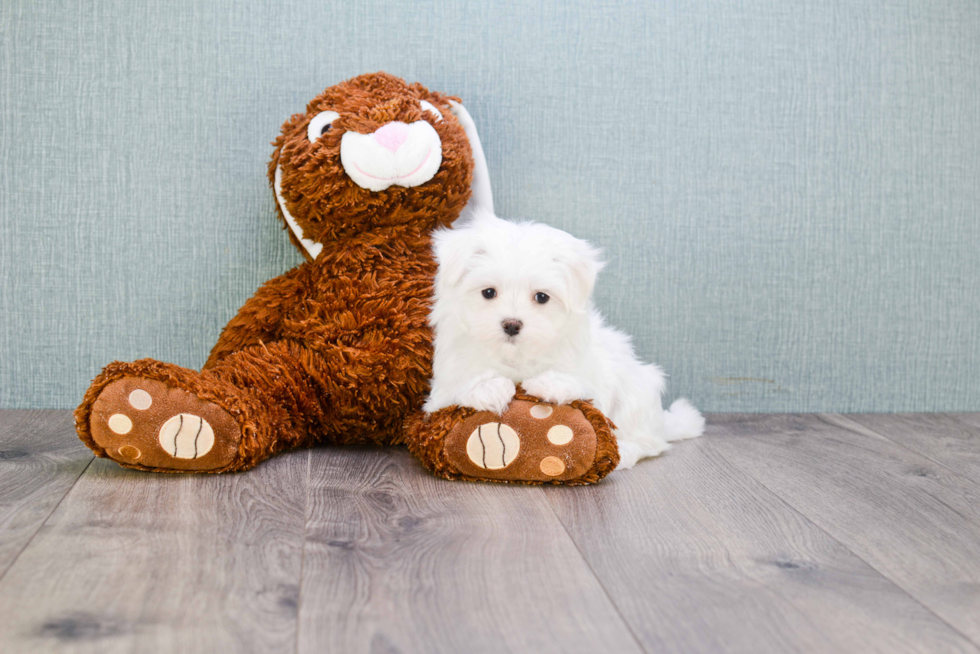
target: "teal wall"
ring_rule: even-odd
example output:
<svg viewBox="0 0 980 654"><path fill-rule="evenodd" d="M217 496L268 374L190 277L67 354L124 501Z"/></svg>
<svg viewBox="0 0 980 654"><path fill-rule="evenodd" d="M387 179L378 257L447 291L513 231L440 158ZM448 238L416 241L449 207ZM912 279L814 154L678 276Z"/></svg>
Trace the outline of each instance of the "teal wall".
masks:
<svg viewBox="0 0 980 654"><path fill-rule="evenodd" d="M614 322L634 334L638 350L670 373L670 394L685 394L707 411L809 411L980 410L980 2L973 0L690 1L376 2L129 0L103 1L3 0L0 11L0 407L72 407L101 366L112 360L150 356L198 368L225 322L261 282L301 261L275 223L264 170L281 123L326 86L355 74L382 69L462 97L482 131L500 214L545 220L602 245L611 263L600 279L598 301Z"/></svg>

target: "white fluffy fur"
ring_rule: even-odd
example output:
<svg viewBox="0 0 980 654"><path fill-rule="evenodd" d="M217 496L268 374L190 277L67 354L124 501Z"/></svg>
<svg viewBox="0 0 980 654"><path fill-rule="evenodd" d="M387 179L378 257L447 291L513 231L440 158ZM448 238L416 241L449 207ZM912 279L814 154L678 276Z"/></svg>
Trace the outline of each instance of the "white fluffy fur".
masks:
<svg viewBox="0 0 980 654"><path fill-rule="evenodd" d="M660 454L669 447L669 442L701 435L705 423L701 415L687 400L676 400L665 413L660 402L666 381L660 368L637 360L628 336L605 323L601 314L592 307L591 293L602 264L599 251L586 242L557 229L538 223L511 223L483 211L462 226L436 232L433 246L439 266L430 322L435 332L434 373L431 392L424 408L428 413L455 404L502 413L513 397L517 382L529 393L550 402L563 403L577 399L589 399L615 423L621 460L619 468L631 468L639 459ZM517 335L509 337L502 327L504 320L519 320L524 324ZM544 305L534 300L538 292L551 297ZM486 299L481 292L492 287L496 292L494 299Z"/></svg>

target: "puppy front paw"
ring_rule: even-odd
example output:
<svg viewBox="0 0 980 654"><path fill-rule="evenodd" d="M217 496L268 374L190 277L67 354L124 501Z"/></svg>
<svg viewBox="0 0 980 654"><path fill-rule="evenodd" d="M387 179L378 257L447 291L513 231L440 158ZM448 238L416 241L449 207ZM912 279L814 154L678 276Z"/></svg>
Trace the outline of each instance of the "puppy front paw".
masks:
<svg viewBox="0 0 980 654"><path fill-rule="evenodd" d="M460 395L460 405L473 408L482 411L491 411L499 415L503 413L513 398L516 392L516 387L513 381L504 377L490 373L486 373L475 379Z"/></svg>
<svg viewBox="0 0 980 654"><path fill-rule="evenodd" d="M551 403L560 404L565 404L571 401L588 399L591 391L575 377L567 373L553 371L549 371L522 382L523 389L529 394Z"/></svg>

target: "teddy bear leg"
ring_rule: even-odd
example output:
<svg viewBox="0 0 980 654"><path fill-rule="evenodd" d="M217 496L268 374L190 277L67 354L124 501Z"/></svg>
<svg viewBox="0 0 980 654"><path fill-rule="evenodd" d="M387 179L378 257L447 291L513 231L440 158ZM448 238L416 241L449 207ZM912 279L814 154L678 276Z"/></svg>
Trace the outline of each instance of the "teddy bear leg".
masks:
<svg viewBox="0 0 980 654"><path fill-rule="evenodd" d="M534 484L547 483L573 485L596 483L615 468L620 458L612 426L602 413L583 400L564 405L548 404L532 396L518 394L502 415L461 407L448 407L430 415L416 414L406 424L405 439L409 448L431 472L444 478Z"/></svg>
<svg viewBox="0 0 980 654"><path fill-rule="evenodd" d="M164 472L219 472L245 470L281 451L311 443L315 427L322 418L322 394L317 392L306 366L317 357L295 343L282 341L247 348L228 356L202 373L150 359L110 365L96 378L76 414L76 426L80 436L99 456L108 457L127 467Z"/></svg>
<svg viewBox="0 0 980 654"><path fill-rule="evenodd" d="M265 430L258 428L266 420L264 408L232 387L217 380L204 378L196 371L150 359L143 359L131 363L115 362L107 366L93 382L75 413L76 428L80 438L99 456L112 459L124 467L163 472L218 472L246 469L269 455L270 449Z"/></svg>

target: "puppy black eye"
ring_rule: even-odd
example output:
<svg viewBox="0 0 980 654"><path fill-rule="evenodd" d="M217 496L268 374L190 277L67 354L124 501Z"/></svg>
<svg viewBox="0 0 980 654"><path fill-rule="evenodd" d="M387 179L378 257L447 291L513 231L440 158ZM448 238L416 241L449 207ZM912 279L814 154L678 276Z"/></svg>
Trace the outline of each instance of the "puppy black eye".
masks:
<svg viewBox="0 0 980 654"><path fill-rule="evenodd" d="M538 292L534 297L535 301L540 304L544 304L548 302L550 298L550 296L542 292Z"/></svg>
<svg viewBox="0 0 980 654"><path fill-rule="evenodd" d="M493 299L497 294L495 288L487 288L482 291L483 297L487 299Z"/></svg>
<svg viewBox="0 0 980 654"><path fill-rule="evenodd" d="M326 124L328 125L324 125L320 132L321 136L327 132L331 129L331 124Z"/></svg>

